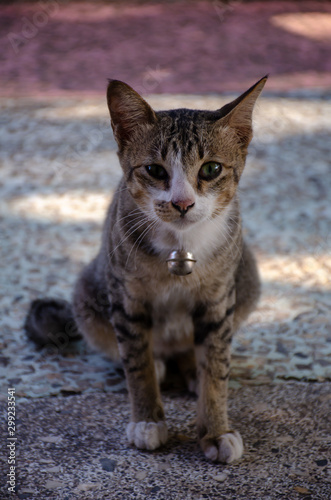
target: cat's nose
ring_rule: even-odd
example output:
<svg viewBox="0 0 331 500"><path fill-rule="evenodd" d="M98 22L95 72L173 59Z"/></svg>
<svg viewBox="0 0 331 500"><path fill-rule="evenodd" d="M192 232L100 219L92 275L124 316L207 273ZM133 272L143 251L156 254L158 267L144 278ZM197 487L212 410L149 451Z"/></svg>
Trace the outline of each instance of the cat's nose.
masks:
<svg viewBox="0 0 331 500"><path fill-rule="evenodd" d="M186 199L188 200L183 200L173 201L172 204L174 208L180 212L181 216L184 216L188 211L188 210L192 208L195 204L191 199Z"/></svg>

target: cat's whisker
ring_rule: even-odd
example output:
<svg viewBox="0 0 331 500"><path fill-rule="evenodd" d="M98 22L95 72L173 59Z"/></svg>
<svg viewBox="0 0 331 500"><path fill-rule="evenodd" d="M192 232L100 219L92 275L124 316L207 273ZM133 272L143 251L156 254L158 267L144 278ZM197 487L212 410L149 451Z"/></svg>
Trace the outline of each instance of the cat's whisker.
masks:
<svg viewBox="0 0 331 500"><path fill-rule="evenodd" d="M133 218L133 221L137 220L133 226L129 226L131 227L125 232L124 236L118 244L108 256L109 260L117 249L136 231L146 223L149 221L148 217L150 217L154 220L155 215L152 210L147 210L149 211L144 212L139 209L138 210L139 214L138 216ZM128 221L132 223L132 219ZM125 222L124 226L127 224Z"/></svg>
<svg viewBox="0 0 331 500"><path fill-rule="evenodd" d="M146 228L134 244L131 249L127 260L126 262L126 266L127 266L130 255L136 245L137 245L135 253L135 257L134 257L133 261L136 262L136 258L137 252L141 243L146 235L151 230L154 225L155 227L155 222L153 223L151 223L149 227Z"/></svg>
<svg viewBox="0 0 331 500"><path fill-rule="evenodd" d="M157 220L153 220L149 225L142 233L134 243L131 248L127 258L126 265L127 266L130 256L135 246L136 244L137 246L135 254L135 255L135 257L139 248L139 246L143 239L151 229L154 229L157 225L159 221ZM135 262L136 257L134 259Z"/></svg>
<svg viewBox="0 0 331 500"><path fill-rule="evenodd" d="M228 215L227 217L227 221L232 223L235 227L239 227L240 225L240 220L232 215ZM213 218L208 219L215 224L217 224L218 223L217 218L217 216ZM213 216L214 214L221 215L223 212L223 210L218 209L214 212ZM228 207L223 207L226 208Z"/></svg>
<svg viewBox="0 0 331 500"><path fill-rule="evenodd" d="M127 214L116 221L116 225L123 221L127 219L129 219L129 221L124 223L124 225L126 225L133 222L139 218L139 216L144 217L149 216L153 217L155 215L154 214L151 210L147 211L143 211L142 209L138 208L137 208L128 213Z"/></svg>
<svg viewBox="0 0 331 500"><path fill-rule="evenodd" d="M129 189L129 187L127 186L121 189L117 190L116 189L116 193L121 193Z"/></svg>
<svg viewBox="0 0 331 500"><path fill-rule="evenodd" d="M222 225L217 223L217 220L208 217L208 219L211 223L215 225L220 232L223 238L225 239L226 243L228 243L230 238L230 240L238 252L240 252L240 250L234 238L228 230L227 231L228 227L227 225L225 231L223 226ZM229 216L228 220L231 220ZM233 257L233 252L232 255Z"/></svg>
<svg viewBox="0 0 331 500"><path fill-rule="evenodd" d="M224 211L228 208L228 205L223 205L225 206L218 206L214 212L213 213L211 217L214 219L221 215L224 215ZM229 219L231 219L232 215L230 214L228 214L227 217Z"/></svg>
<svg viewBox="0 0 331 500"><path fill-rule="evenodd" d="M108 259L112 259L111 258L116 250L136 231L145 224L148 219L145 216L128 229L121 240L113 250L112 252L108 254Z"/></svg>
<svg viewBox="0 0 331 500"><path fill-rule="evenodd" d="M140 215L143 215L142 211L139 209L138 209L130 212L116 221L116 224L118 224L122 221L126 219L130 219L132 217ZM130 221L133 220L132 218Z"/></svg>
<svg viewBox="0 0 331 500"><path fill-rule="evenodd" d="M130 220L126 221L122 224L122 228L126 228L129 224L132 228L133 227L132 225L133 223L145 220L149 220L143 215L141 214L137 216L129 219ZM127 230L130 230L130 226L129 229Z"/></svg>

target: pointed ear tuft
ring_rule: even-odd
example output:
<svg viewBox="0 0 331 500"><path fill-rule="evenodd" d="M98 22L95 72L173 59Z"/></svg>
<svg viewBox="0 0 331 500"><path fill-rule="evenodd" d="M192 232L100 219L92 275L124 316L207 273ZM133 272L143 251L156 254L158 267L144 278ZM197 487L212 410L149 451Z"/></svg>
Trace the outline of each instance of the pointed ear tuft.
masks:
<svg viewBox="0 0 331 500"><path fill-rule="evenodd" d="M156 122L156 116L153 110L143 98L126 83L116 80L109 80L107 91L107 101L111 119L111 123L116 140L120 146L124 145L130 138L136 129L140 126Z"/></svg>
<svg viewBox="0 0 331 500"><path fill-rule="evenodd" d="M231 127L235 129L243 144L247 146L251 140L252 136L252 114L255 103L261 92L267 80L268 75L266 75L239 97L230 103L221 108L220 112L224 123L225 122Z"/></svg>

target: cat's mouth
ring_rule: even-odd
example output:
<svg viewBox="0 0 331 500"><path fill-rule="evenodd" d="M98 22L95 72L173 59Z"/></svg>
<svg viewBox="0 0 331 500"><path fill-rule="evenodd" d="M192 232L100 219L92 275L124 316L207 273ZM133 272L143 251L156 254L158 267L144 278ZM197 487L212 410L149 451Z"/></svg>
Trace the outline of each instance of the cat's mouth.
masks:
<svg viewBox="0 0 331 500"><path fill-rule="evenodd" d="M186 217L181 217L174 220L169 223L176 229L179 230L185 230L190 228L202 220L199 218L192 218L185 216Z"/></svg>

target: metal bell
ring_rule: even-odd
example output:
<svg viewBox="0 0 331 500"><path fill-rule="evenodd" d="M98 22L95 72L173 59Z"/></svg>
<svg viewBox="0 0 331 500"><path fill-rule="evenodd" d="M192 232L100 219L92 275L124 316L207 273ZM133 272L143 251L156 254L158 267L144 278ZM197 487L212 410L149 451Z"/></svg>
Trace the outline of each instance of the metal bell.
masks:
<svg viewBox="0 0 331 500"><path fill-rule="evenodd" d="M168 268L171 274L180 276L184 276L192 273L194 265L196 262L191 252L187 252L183 250L176 250L172 251L167 260Z"/></svg>

